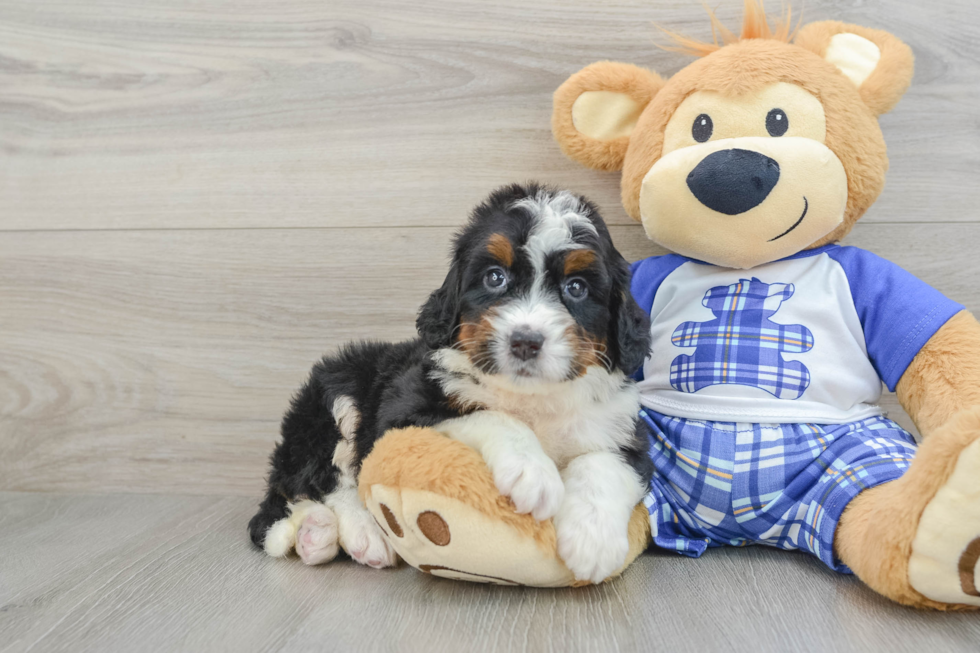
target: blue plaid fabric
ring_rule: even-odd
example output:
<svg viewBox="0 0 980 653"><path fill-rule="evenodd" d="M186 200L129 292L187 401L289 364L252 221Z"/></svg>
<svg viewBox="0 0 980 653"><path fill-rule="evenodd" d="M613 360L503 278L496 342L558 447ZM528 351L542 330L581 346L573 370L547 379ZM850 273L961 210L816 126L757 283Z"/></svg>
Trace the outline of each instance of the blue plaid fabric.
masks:
<svg viewBox="0 0 980 653"><path fill-rule="evenodd" d="M758 387L781 399L799 399L810 384L810 373L800 361L784 361L781 353L803 353L812 349L814 342L811 331L802 325L783 325L772 322L770 318L795 291L793 284L766 284L755 278L738 280L735 284L710 288L701 302L715 313L716 319L704 322L685 322L678 326L671 336L672 344L679 347L697 347L693 355L680 355L673 360L670 369L670 384L678 391L692 393L708 386L720 384L737 384Z"/></svg>
<svg viewBox="0 0 980 653"><path fill-rule="evenodd" d="M699 421L667 416L645 408L639 414L653 432L651 453L656 469L645 503L649 510L654 544L697 558L709 547L757 544L808 551L830 567L846 574L851 570L834 558L833 541L837 523L848 502L863 490L899 478L909 466L917 448L911 435L890 419L878 416L847 424L759 424Z"/></svg>

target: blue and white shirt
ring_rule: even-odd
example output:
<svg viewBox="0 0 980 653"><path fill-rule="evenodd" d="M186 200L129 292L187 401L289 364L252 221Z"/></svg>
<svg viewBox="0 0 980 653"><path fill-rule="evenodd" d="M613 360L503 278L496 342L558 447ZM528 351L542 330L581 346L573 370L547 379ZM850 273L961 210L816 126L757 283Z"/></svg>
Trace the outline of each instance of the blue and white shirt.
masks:
<svg viewBox="0 0 980 653"><path fill-rule="evenodd" d="M828 245L745 271L719 267L675 254L645 259L633 264L632 292L639 305L651 314L652 350L637 377L643 405L664 414L687 418L737 422L842 424L878 415L882 381L892 391L912 360L934 333L963 307L894 264L860 248Z"/></svg>

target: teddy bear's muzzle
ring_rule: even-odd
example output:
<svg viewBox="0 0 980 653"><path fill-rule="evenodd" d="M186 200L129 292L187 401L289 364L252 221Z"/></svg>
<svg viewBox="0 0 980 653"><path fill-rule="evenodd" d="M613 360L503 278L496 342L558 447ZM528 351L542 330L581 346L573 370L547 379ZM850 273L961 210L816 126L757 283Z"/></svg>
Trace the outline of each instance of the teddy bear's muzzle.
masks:
<svg viewBox="0 0 980 653"><path fill-rule="evenodd" d="M826 145L810 138L785 136L781 138L761 137L729 138L681 148L666 154L653 165L642 182L640 194L640 213L645 230L654 241L675 252L724 267L746 269L796 253L829 233L842 222L848 194L847 177L841 162Z"/></svg>

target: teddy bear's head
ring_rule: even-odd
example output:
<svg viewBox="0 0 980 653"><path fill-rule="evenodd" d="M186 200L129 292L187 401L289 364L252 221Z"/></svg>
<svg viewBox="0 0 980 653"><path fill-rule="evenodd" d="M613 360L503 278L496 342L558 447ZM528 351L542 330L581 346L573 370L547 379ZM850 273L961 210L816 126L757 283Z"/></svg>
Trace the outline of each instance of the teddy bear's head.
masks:
<svg viewBox="0 0 980 653"><path fill-rule="evenodd" d="M625 63L603 62L590 65L569 78L554 94L553 133L566 154L583 164L603 170L622 170L622 200L628 214L642 223L650 239L677 253L727 267L748 268L841 239L881 193L888 164L885 143L876 118L896 105L911 81L914 56L905 44L886 32L830 21L807 24L792 36L788 17L775 29L771 29L758 0L746 0L746 16L740 38L712 21L724 44L703 44L679 38L684 49L702 56L667 80L650 71Z"/></svg>

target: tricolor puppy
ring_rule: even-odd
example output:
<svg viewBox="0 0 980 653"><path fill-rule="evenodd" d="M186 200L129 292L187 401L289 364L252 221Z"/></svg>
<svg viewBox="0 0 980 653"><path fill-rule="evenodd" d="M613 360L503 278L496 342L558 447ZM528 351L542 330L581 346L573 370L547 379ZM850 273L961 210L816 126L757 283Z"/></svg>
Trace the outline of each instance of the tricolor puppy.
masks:
<svg viewBox="0 0 980 653"><path fill-rule="evenodd" d="M355 343L318 363L282 421L282 439L273 453L268 493L249 526L252 541L273 556L284 556L293 548L307 565L329 561L342 546L356 561L375 567L391 566L397 560L384 535L356 494L360 463L387 429L428 425L480 451L501 493L511 498L517 511L542 520L554 517L561 557L578 580L600 581L622 566L628 549L627 528L632 509L645 494L652 472L646 431L638 422L638 393L628 377L643 361L649 349L649 321L629 294L629 266L615 248L596 208L581 197L531 184L497 190L475 210L468 224L455 238L452 265L443 285L422 306L416 323L422 338L408 343Z"/></svg>

